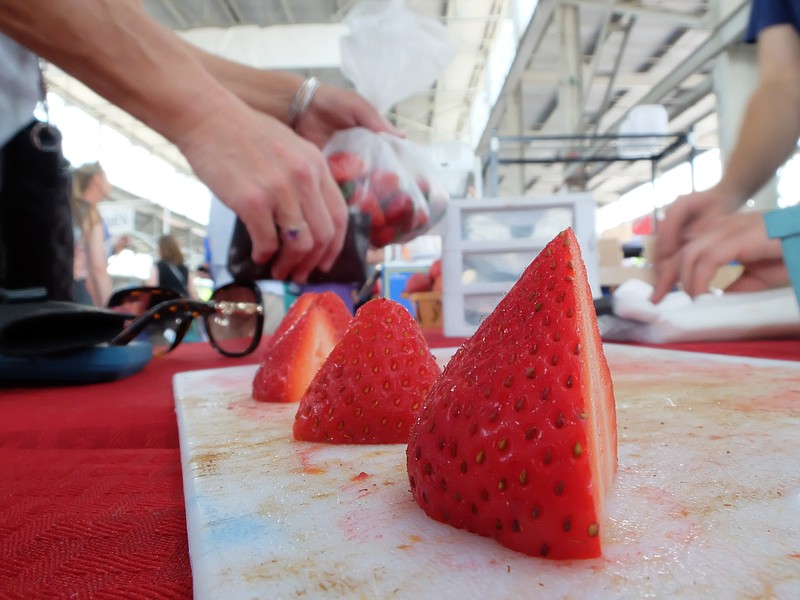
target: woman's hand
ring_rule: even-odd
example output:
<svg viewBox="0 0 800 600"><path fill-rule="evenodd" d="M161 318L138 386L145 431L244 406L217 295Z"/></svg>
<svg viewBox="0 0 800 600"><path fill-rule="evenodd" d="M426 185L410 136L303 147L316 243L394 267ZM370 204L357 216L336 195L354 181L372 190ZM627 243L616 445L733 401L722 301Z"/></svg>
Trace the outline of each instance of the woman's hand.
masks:
<svg viewBox="0 0 800 600"><path fill-rule="evenodd" d="M276 280L288 277L303 283L314 268L329 269L340 252L346 234L347 212L345 202L329 171L327 164L319 149L310 142L299 137L288 127L276 119L252 109L232 95L209 113L207 118L179 137L176 142L197 174L221 200L241 218L247 228L253 243L252 259L262 265L280 248L280 254L273 268L272 275Z"/></svg>
<svg viewBox="0 0 800 600"><path fill-rule="evenodd" d="M376 132L385 132L402 137L404 134L393 126L365 99L357 93L326 85L321 83L308 107L297 119L293 126L298 134L321 148L336 131L355 127L363 127Z"/></svg>

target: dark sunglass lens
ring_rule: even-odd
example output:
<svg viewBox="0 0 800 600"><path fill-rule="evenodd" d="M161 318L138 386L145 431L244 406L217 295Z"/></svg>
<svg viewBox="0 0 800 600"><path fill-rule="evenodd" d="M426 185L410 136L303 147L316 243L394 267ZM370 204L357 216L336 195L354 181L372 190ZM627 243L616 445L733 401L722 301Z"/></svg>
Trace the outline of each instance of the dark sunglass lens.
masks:
<svg viewBox="0 0 800 600"><path fill-rule="evenodd" d="M209 337L213 339L220 349L228 353L237 354L246 352L253 343L259 324L260 306L253 290L243 287L235 287L220 288L213 294L211 300L216 304L216 312L206 318Z"/></svg>
<svg viewBox="0 0 800 600"><path fill-rule="evenodd" d="M117 312L128 313L138 317L149 309L150 294L133 292L115 298L113 304L108 305Z"/></svg>

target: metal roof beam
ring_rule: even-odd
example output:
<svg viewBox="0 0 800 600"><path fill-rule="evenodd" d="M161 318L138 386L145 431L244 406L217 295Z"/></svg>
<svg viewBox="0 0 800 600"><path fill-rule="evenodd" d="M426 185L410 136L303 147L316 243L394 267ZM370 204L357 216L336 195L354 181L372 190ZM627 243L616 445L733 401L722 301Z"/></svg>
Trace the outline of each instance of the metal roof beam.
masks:
<svg viewBox="0 0 800 600"><path fill-rule="evenodd" d="M651 73L639 73L619 72L615 74L608 73L591 75L591 81L600 85L606 85L613 79L614 86L618 88L633 88L651 89L660 79ZM560 75L553 71L527 71L522 78L522 85L554 85L558 82ZM687 77L688 87L693 87L706 77L698 74Z"/></svg>
<svg viewBox="0 0 800 600"><path fill-rule="evenodd" d="M491 109L483 132L475 150L477 154L484 155L488 153L490 140L499 126L505 111L506 99L514 93L520 82L531 56L536 52L543 39L545 33L553 21L556 7L560 4L560 0L539 0L524 33L520 39L513 61L498 96L498 100Z"/></svg>
<svg viewBox="0 0 800 600"><path fill-rule="evenodd" d="M657 104L683 82L715 58L727 48L741 40L747 25L749 14L750 2L746 0L734 9L721 21L704 42L679 65L654 85L651 90L640 98L637 104ZM624 119L629 111L626 111L620 118L606 127L607 131L615 130Z"/></svg>
<svg viewBox="0 0 800 600"><path fill-rule="evenodd" d="M563 0L562 4L573 4L578 6L616 13L655 19L662 23L696 29L705 29L710 27L706 14L696 15L648 7L639 6L632 4L616 2L610 3L605 0Z"/></svg>

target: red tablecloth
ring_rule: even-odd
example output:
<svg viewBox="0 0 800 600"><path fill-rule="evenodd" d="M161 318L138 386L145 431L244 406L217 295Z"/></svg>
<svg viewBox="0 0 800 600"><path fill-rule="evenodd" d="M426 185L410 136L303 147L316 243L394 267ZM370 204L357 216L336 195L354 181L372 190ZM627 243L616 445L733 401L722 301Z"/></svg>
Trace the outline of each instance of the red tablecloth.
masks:
<svg viewBox="0 0 800 600"><path fill-rule="evenodd" d="M168 356L153 361L141 373L117 382L69 387L0 390L0 597L39 598L54 597L89 598L191 598L192 584L186 532L178 438L172 391L172 376L178 372L255 363L258 358L225 359L204 344L185 344ZM800 361L800 340L713 344L677 344L661 347ZM427 331L432 346L452 346L461 342Z"/></svg>

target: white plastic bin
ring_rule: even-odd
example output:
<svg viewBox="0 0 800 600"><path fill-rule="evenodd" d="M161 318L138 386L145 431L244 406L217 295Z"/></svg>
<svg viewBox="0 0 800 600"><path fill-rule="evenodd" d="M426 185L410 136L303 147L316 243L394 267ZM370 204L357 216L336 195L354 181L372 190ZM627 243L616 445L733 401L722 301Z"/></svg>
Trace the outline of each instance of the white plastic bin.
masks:
<svg viewBox="0 0 800 600"><path fill-rule="evenodd" d="M444 335L459 337L471 335L485 316L489 314L518 279L524 270L550 240L567 227L572 227L580 245L593 293L596 297L600 295L598 254L595 227L595 200L589 192L541 197L523 197L452 201L445 216L442 252Z"/></svg>

